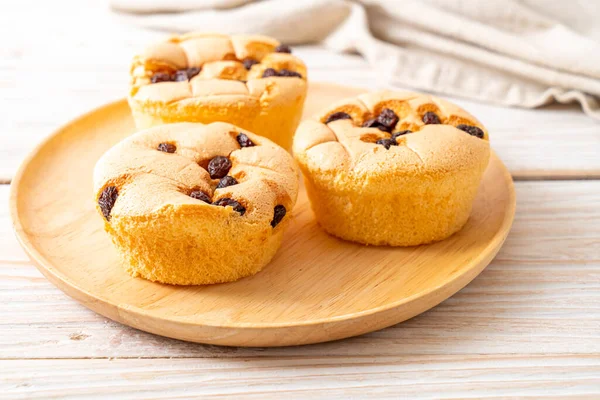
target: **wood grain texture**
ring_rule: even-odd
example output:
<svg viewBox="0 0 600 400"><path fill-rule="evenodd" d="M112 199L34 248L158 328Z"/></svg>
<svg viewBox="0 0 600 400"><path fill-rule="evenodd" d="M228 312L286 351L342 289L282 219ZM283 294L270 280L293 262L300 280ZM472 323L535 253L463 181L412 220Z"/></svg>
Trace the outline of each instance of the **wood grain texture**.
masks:
<svg viewBox="0 0 600 400"><path fill-rule="evenodd" d="M130 25L110 13L105 2L84 2L72 0L58 0L50 2L25 0L11 2L9 7L4 7L0 16L0 35L9 38L0 49L0 106L7 118L0 119L0 181L6 181L12 178L20 162L35 144L68 121L91 109L124 96L127 91L129 62L134 53L147 44L163 37L166 33L143 30ZM600 124L585 115L575 106L552 106L537 110L529 110L499 107L460 99L452 99L481 120L490 129L492 146L516 178L538 179L543 178L600 177ZM318 46L298 46L294 51L308 64L310 81L325 81L374 89L383 87L377 76L360 56L335 54Z"/></svg>
<svg viewBox="0 0 600 400"><path fill-rule="evenodd" d="M301 189L292 222L284 237L284 244L268 267L256 275L228 284L179 288L132 278L124 272L117 253L103 229L91 197L92 171L95 162L106 150L133 131L129 109L123 100L95 111L73 122L39 147L18 173L12 184L13 198L13 218L19 238L42 271L57 286L89 308L112 319L143 330L175 338L204 343L244 346L275 346L305 344L340 339L387 327L412 317L436 305L469 283L493 258L506 238L514 215L514 189L508 172L496 156L492 156L468 222L460 232L439 243L411 248L371 247L343 241L329 236L317 225L305 192ZM309 87L306 110L309 115L329 103L357 91L343 87L313 83Z"/></svg>
<svg viewBox="0 0 600 400"><path fill-rule="evenodd" d="M129 398L133 399L188 398L221 398L225 396L240 399L290 398L294 399L403 398L493 398L515 396L550 396L560 398L579 396L591 398L598 394L598 377L600 373L600 357L557 357L539 356L526 359L510 356L468 356L459 358L448 356L325 357L294 357L221 359L133 360L48 360L0 361L0 369L7 371L4 379L7 384L0 398L45 398L56 396L63 398Z"/></svg>
<svg viewBox="0 0 600 400"><path fill-rule="evenodd" d="M512 232L495 261L470 285L438 307L407 322L381 331L344 341L292 348L250 349L198 345L155 336L109 321L77 304L53 286L29 263L12 234L7 210L8 186L0 186L0 350L3 396L7 398L46 398L51 394L81 396L121 394L130 397L188 397L197 394L234 394L239 398L263 398L281 393L292 398L346 396L381 398L402 392L415 397L439 397L441 392L451 397L599 395L598 369L600 354L600 265L598 248L576 244L585 242L599 243L597 204L600 200L600 182L535 182L517 183L518 209ZM547 239L561 237L566 246L543 245ZM140 358L152 359L118 361L111 358ZM519 245L525 239L540 246ZM139 389L150 384L151 393ZM66 358L61 361L38 358ZM116 383L108 386L103 379Z"/></svg>

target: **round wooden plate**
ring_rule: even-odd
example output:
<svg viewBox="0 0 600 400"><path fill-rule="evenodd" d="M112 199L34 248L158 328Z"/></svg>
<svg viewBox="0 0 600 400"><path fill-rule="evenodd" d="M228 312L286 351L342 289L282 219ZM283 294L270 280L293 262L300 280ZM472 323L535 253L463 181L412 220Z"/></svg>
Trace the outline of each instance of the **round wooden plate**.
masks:
<svg viewBox="0 0 600 400"><path fill-rule="evenodd" d="M259 274L233 283L208 286L178 287L149 282L126 274L95 210L92 182L92 169L98 158L109 148L134 130L127 103L123 100L99 108L67 125L43 142L25 161L12 183L11 212L16 232L22 245L41 271L52 283L87 307L109 318L142 330L182 340L223 345L248 346L281 346L314 343L350 337L390 326L415 316L438 304L465 286L485 268L497 253L509 232L515 212L515 195L511 177L500 160L494 154L486 172L470 218L463 230L444 241L430 245L409 248L369 247L343 241L327 235L316 224L305 193L301 190L291 223L281 248L272 262ZM314 83L310 87L306 110L307 116L332 101L355 95L365 90Z"/></svg>

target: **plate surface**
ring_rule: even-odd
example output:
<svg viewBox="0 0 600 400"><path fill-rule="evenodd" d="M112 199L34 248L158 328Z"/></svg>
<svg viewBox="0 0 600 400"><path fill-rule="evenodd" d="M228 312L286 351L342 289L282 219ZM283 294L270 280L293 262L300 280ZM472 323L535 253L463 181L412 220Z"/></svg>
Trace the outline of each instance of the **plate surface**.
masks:
<svg viewBox="0 0 600 400"><path fill-rule="evenodd" d="M317 226L303 188L294 211L294 219L274 260L257 275L232 283L209 286L177 287L149 282L126 274L95 210L92 187L92 170L96 161L107 149L134 130L126 101L122 100L102 107L74 121L51 136L31 154L21 167L12 184L11 211L18 239L43 274L59 288L89 308L109 318L148 332L189 341L223 345L248 346L272 346L295 345L328 341L358 335L393 325L419 314L438 304L465 286L483 270L497 253L508 234L515 213L515 197L512 179L501 161L493 154L479 191L471 217L463 230L444 241L430 245L409 248L367 247L330 237ZM309 115L330 102L365 91L328 84L313 83L310 88L305 114Z"/></svg>

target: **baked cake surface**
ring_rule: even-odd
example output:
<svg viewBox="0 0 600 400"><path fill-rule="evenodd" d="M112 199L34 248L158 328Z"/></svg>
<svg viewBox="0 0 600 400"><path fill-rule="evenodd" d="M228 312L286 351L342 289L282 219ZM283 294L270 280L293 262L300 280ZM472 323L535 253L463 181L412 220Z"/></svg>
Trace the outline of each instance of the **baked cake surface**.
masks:
<svg viewBox="0 0 600 400"><path fill-rule="evenodd" d="M268 263L280 246L282 235L296 200L298 191L297 171L290 155L271 141L227 123L178 123L159 126L135 134L110 149L98 162L94 171L94 179L97 208L104 220L106 229L123 258L127 271L134 276L171 284L203 284L232 281L255 273Z"/></svg>
<svg viewBox="0 0 600 400"><path fill-rule="evenodd" d="M361 95L335 104L300 125L294 139L294 154L304 174L311 205L321 226L332 235L366 244L404 246L421 244L444 239L459 230L467 221L481 178L489 160L490 151L487 130L476 118L452 103L432 96L409 92L380 91Z"/></svg>
<svg viewBox="0 0 600 400"><path fill-rule="evenodd" d="M163 42L152 45L134 57L130 71L131 81L128 99L138 128L145 128L159 124L177 122L197 122L208 123L218 121L229 122L274 141L286 149L290 149L293 133L300 120L307 89L307 73L305 64L291 53L290 48L269 37L257 35L230 35L199 33L191 33L179 36L174 36Z"/></svg>

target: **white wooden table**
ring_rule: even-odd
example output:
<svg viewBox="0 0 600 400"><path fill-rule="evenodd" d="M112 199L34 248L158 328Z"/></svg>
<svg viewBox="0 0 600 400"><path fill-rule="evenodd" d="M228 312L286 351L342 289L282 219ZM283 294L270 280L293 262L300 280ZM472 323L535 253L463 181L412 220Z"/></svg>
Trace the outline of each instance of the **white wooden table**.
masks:
<svg viewBox="0 0 600 400"><path fill-rule="evenodd" d="M318 398L451 397L572 396L600 398L600 124L584 116L575 106L556 106L534 111L494 107L456 99L489 127L493 146L510 169L516 181L518 208L513 230L496 259L474 282L438 307L400 325L360 337L332 343L292 348L262 349L225 348L192 344L155 336L113 322L91 312L52 286L32 265L13 237L7 204L10 180L24 155L43 137L82 112L125 94L127 82L127 68L132 52L162 34L125 26L111 16L103 3L26 0L3 5L0 14L0 111L0 296L0 398L99 397L166 398L231 395L236 398ZM295 49L309 66L311 79L377 88L376 76L360 57L335 55L315 46Z"/></svg>

